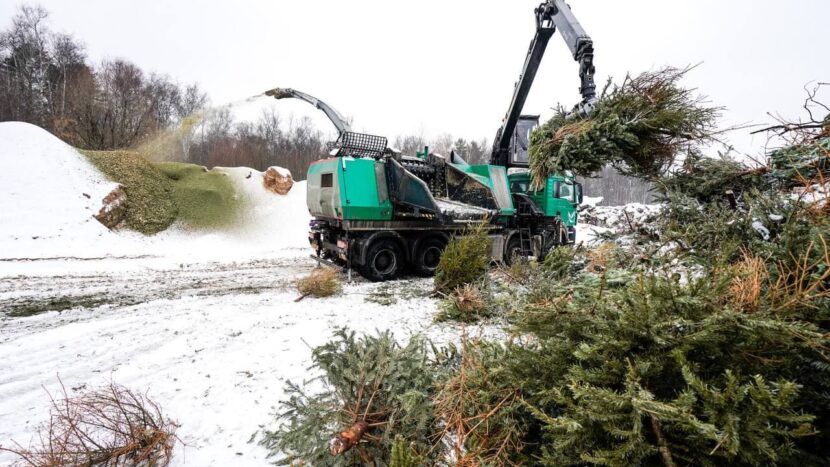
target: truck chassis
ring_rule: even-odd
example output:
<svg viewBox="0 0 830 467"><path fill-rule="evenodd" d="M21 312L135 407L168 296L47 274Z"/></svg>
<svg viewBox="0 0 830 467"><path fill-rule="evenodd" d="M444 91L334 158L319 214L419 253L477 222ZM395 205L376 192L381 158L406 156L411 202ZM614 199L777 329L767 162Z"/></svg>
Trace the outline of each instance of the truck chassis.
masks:
<svg viewBox="0 0 830 467"><path fill-rule="evenodd" d="M395 279L408 272L424 277L434 276L444 249L451 240L468 232L475 222L456 222L450 223L414 221L360 221L314 220L310 224L309 240L315 259L357 271L371 281L383 281ZM547 224L517 216L513 225L490 223L486 225L491 245L490 256L493 262L509 264L518 259L534 257L542 260L550 249L562 245L573 243L573 234L556 218L550 218Z"/></svg>

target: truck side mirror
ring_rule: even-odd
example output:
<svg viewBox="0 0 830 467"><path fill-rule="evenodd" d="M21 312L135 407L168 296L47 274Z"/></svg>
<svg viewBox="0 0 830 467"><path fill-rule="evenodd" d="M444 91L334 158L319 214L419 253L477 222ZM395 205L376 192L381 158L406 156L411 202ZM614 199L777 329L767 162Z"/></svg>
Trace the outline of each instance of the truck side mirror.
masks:
<svg viewBox="0 0 830 467"><path fill-rule="evenodd" d="M576 191L576 204L580 206L583 202L583 185L580 183L575 183Z"/></svg>

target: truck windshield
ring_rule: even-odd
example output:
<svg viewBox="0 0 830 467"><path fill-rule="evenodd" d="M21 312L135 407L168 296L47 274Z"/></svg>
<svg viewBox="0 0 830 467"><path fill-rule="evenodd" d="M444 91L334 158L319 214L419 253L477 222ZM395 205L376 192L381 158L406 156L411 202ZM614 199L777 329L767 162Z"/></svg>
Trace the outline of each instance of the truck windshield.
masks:
<svg viewBox="0 0 830 467"><path fill-rule="evenodd" d="M570 184L566 183L561 183L560 186L559 199L567 199L573 202L574 196L574 186Z"/></svg>
<svg viewBox="0 0 830 467"><path fill-rule="evenodd" d="M513 163L523 166L527 166L528 162L528 152L530 132L538 125L538 119L519 119L512 141L513 154L512 159Z"/></svg>
<svg viewBox="0 0 830 467"><path fill-rule="evenodd" d="M525 181L513 181L511 184L511 192L518 193L527 193L529 190L529 182Z"/></svg>

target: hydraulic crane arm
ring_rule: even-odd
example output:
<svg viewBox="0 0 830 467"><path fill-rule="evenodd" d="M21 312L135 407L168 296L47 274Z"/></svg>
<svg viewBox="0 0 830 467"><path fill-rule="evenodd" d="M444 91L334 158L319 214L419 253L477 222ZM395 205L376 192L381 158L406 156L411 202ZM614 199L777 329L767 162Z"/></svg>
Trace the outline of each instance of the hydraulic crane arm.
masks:
<svg viewBox="0 0 830 467"><path fill-rule="evenodd" d="M341 135L350 130L350 126L343 116L333 108L324 102L312 96L290 88L276 88L265 92L265 95L273 97L277 99L292 98L300 99L313 105L318 109L322 110L338 130L338 134Z"/></svg>
<svg viewBox="0 0 830 467"><path fill-rule="evenodd" d="M502 126L497 132L491 156L491 164L510 167L510 144L515 132L518 121L549 41L558 28L575 59L579 63L580 69L579 73L581 82L580 92L582 100L575 110L580 113L588 113L596 98L596 86L594 82L595 69L593 63L593 41L584 30L564 0L548 0L535 9L536 23L536 33L530 45L520 78L516 85L513 96Z"/></svg>
<svg viewBox="0 0 830 467"><path fill-rule="evenodd" d="M581 82L580 93L583 99L580 105L591 105L596 97L596 86L594 80L595 68L593 64L594 53L593 41L576 18L568 5L562 0L553 0L544 5L545 15L550 15L556 28L558 28L566 43L580 67L579 74Z"/></svg>

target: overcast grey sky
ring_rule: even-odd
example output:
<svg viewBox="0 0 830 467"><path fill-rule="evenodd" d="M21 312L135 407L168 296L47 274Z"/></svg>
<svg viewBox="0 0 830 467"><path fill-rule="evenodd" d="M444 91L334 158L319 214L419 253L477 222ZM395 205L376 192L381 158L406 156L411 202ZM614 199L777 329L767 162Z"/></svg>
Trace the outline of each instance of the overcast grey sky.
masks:
<svg viewBox="0 0 830 467"><path fill-rule="evenodd" d="M52 29L71 33L86 43L92 61L116 57L127 58L145 69L168 74L183 82L198 81L217 104L241 99L274 87L293 87L319 97L354 118L356 128L392 137L401 133L448 134L469 138L493 137L508 104L534 30L533 10L540 0L422 0L418 1L374 0L244 0L226 1L182 0L43 0L39 3L51 12ZM687 84L700 88L714 103L728 107L723 124L770 121L765 112L779 112L788 117L799 117L806 82L830 80L829 37L830 0L570 0L574 12L595 42L598 82L662 66L704 63L688 76ZM524 112L548 115L558 101L570 107L579 100L577 68L559 35L553 38ZM751 138L746 130L731 138L739 149L752 152L762 149L764 137ZM20 0L0 0L0 21L5 29ZM315 114L316 110L293 103L278 103L286 113Z"/></svg>

